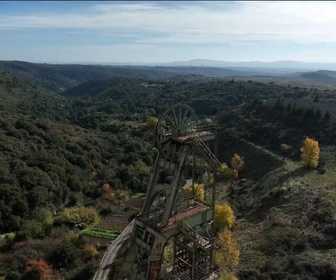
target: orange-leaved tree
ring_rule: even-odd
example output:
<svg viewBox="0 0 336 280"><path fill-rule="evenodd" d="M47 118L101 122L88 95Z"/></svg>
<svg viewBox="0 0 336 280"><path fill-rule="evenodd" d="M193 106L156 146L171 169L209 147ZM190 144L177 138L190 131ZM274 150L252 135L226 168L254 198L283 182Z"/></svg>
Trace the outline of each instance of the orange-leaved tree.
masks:
<svg viewBox="0 0 336 280"><path fill-rule="evenodd" d="M102 187L103 192L106 193L111 193L112 191L110 184L106 183L104 183Z"/></svg>
<svg viewBox="0 0 336 280"><path fill-rule="evenodd" d="M319 162L319 155L320 151L318 143L319 142L307 137L304 142L304 146L300 149L301 153L301 163L302 163L304 167L311 168L315 168L318 166Z"/></svg>
<svg viewBox="0 0 336 280"><path fill-rule="evenodd" d="M44 260L42 259L36 260L38 259L32 259L27 262L25 268L26 274L30 276L32 278L30 279L48 280L53 279L52 270L51 266Z"/></svg>

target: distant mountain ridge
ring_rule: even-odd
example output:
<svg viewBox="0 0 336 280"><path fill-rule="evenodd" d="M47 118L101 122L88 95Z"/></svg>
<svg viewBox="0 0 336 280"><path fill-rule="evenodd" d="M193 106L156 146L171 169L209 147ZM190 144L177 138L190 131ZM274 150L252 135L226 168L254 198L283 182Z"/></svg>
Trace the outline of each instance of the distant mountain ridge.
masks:
<svg viewBox="0 0 336 280"><path fill-rule="evenodd" d="M162 71L179 74L180 75L201 75L211 77L216 77L237 76L247 76L256 74L252 69L252 71L248 69L244 69L244 71L226 68L212 67L187 66L181 66L177 67L171 66L134 66L131 68L136 69L140 69L147 70L154 69L158 71Z"/></svg>
<svg viewBox="0 0 336 280"><path fill-rule="evenodd" d="M59 93L64 93L69 89L90 81L101 80L106 80L115 77L119 77L152 80L158 80L189 76L191 77L196 76L220 78L232 78L237 77L270 79L281 78L286 80L290 83L294 79L304 79L306 84L310 80L312 84L316 82L336 85L336 77L332 75L330 70L320 70L313 74L315 70L294 68L294 66L308 67L318 66L310 64L292 61L282 61L266 63L257 61L247 62L225 62L200 59L182 62L176 62L179 66L172 66L174 63L170 63L166 65L132 65L125 66L105 65L62 64L31 63L22 61L0 61L0 70L4 70L37 84L52 91ZM226 63L227 67L221 67ZM194 64L189 66L186 64ZM216 66L208 66L214 64Z"/></svg>
<svg viewBox="0 0 336 280"><path fill-rule="evenodd" d="M254 61L238 62L223 61L203 59L192 59L194 60L182 61L178 61L162 64L157 64L164 66L193 66L216 67L237 67L260 68L281 68L285 70L297 70L297 71L306 69L309 70L336 70L336 63L312 63L296 61L288 60L269 62Z"/></svg>
<svg viewBox="0 0 336 280"><path fill-rule="evenodd" d="M105 80L114 77L137 78L150 80L165 79L183 75L200 75L208 77L222 77L245 76L257 75L261 72L245 69L244 71L225 68L211 67L194 67L150 66L124 66L102 65L61 64L32 63L20 61L0 61L0 67L5 70L29 80L37 82L41 86L58 93L64 92L70 88L78 86L82 83L94 80Z"/></svg>

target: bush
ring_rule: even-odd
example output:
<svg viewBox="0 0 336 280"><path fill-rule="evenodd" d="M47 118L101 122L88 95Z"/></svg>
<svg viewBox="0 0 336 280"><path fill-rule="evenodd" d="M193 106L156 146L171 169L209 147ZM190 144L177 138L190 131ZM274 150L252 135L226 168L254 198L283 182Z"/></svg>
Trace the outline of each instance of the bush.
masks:
<svg viewBox="0 0 336 280"><path fill-rule="evenodd" d="M89 225L95 224L99 222L99 217L95 208L91 207L73 207L69 208L66 208L61 212L59 218L58 216L58 221L62 223L68 224L73 226L83 228Z"/></svg>
<svg viewBox="0 0 336 280"><path fill-rule="evenodd" d="M72 241L64 240L59 246L52 254L51 256L51 260L55 265L56 267L61 268L69 268L76 260L81 258L82 256L81 250L77 248L78 247L71 242Z"/></svg>

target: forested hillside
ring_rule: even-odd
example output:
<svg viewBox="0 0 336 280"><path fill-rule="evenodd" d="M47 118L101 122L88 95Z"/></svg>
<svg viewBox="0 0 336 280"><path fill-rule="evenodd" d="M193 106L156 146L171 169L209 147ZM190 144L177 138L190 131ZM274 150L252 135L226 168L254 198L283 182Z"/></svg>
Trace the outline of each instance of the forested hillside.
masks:
<svg viewBox="0 0 336 280"><path fill-rule="evenodd" d="M81 65L43 64L31 63L20 61L0 61L0 66L3 70L8 71L23 78L29 79L50 90L61 93L84 82L95 80L104 80L113 77L138 78L150 80L156 80L179 76L193 75L198 76L221 77L242 75L245 76L249 74L249 72L231 70L231 69L208 67L174 67L132 66L90 65Z"/></svg>
<svg viewBox="0 0 336 280"><path fill-rule="evenodd" d="M301 76L302 78L309 79L318 83L324 84L328 84L335 85L336 83L336 72L334 71L320 70L318 71L301 74Z"/></svg>
<svg viewBox="0 0 336 280"><path fill-rule="evenodd" d="M23 79L6 71L2 71L0 74L0 101L1 99L0 108L1 112L11 112L17 114L38 117L48 118L50 119L64 121L72 115L70 104L66 99L57 94L39 86L36 82Z"/></svg>
<svg viewBox="0 0 336 280"><path fill-rule="evenodd" d="M313 101L317 95L321 103L325 101L328 97L335 95L336 91L323 91L312 88L308 89L296 87L285 87L272 84L267 84L249 81L245 82L232 79L214 79L202 77L195 77L191 76L183 79L183 77L158 81L148 81L136 79L116 78L103 81L91 81L68 90L62 95L70 97L80 97L74 100L80 100L86 106L93 106L92 112L107 112L111 113L116 112L141 113L143 108L154 109L157 114L161 114L165 110L175 103L183 103L192 107L199 115L212 115L225 108L239 106L243 104L251 102L256 98L265 101L275 100L281 98L301 102L306 101Z"/></svg>
<svg viewBox="0 0 336 280"><path fill-rule="evenodd" d="M0 275L10 279L32 279L31 261L48 268L54 267L53 274L49 279L89 279L97 265L101 245L95 244L89 248L81 230L91 223L97 223L96 216L102 219L108 214L123 214L132 215L137 212L124 202L131 196L136 197L145 193L156 151L153 147L153 134L157 118L173 104L183 103L192 107L200 118L208 117L219 121L219 132L256 143L277 153L281 153L280 144L292 145L293 150L283 156L299 161L298 148L306 135L317 138L322 144L335 145L336 127L334 122L336 92L260 83L249 81L236 81L232 79L216 79L190 75L161 79L150 79L115 77L100 81L98 77L65 91L60 95L41 87L37 84L6 71L1 71L0 79L0 232L5 238L0 239ZM57 80L54 72L48 73L46 65L44 82L49 85L55 83L55 89L59 89L64 81ZM86 218L75 222L69 218L76 209ZM163 174L159 177L162 182L170 182L170 174ZM93 218L88 219L86 214Z"/></svg>
<svg viewBox="0 0 336 280"><path fill-rule="evenodd" d="M40 64L17 61L0 61L0 67L4 70L9 71L14 74L27 79L38 83L39 85L56 92L62 92L70 88L78 85L84 82L94 79L104 80L110 77L126 77L133 78L156 79L161 79L177 75L168 71L163 71L152 69L145 70L128 67L120 66L85 65Z"/></svg>
<svg viewBox="0 0 336 280"><path fill-rule="evenodd" d="M180 77L185 78L192 75L202 78L208 77L217 78L235 78L245 80L252 79L259 82L265 82L270 81L286 85L299 85L303 87L313 87L318 85L320 87L333 87L335 84L333 71L320 71L308 73L296 72L298 73L291 73L295 70L289 68L280 70L273 68L259 68L243 67L239 68L192 66L135 66L129 65L125 66L105 65L65 64L32 63L21 61L0 61L0 69L27 79L32 82L58 93L62 93L85 82L96 80L102 81L110 78L117 77L152 80L159 80L172 78L175 79Z"/></svg>

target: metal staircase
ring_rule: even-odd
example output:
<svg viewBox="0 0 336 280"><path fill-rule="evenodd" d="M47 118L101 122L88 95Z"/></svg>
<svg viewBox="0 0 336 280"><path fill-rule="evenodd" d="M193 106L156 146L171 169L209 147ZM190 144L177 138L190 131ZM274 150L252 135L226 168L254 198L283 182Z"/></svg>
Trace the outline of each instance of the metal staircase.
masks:
<svg viewBox="0 0 336 280"><path fill-rule="evenodd" d="M199 233L193 228L186 223L187 222L182 222L180 226L181 231L186 237L200 248L205 251L207 251L213 248L213 242L209 239L206 238Z"/></svg>
<svg viewBox="0 0 336 280"><path fill-rule="evenodd" d="M213 154L209 148L202 140L197 134L196 135L195 133L193 143L192 141L193 146L202 156L213 169L215 171L217 171L221 164L218 160L217 157Z"/></svg>

